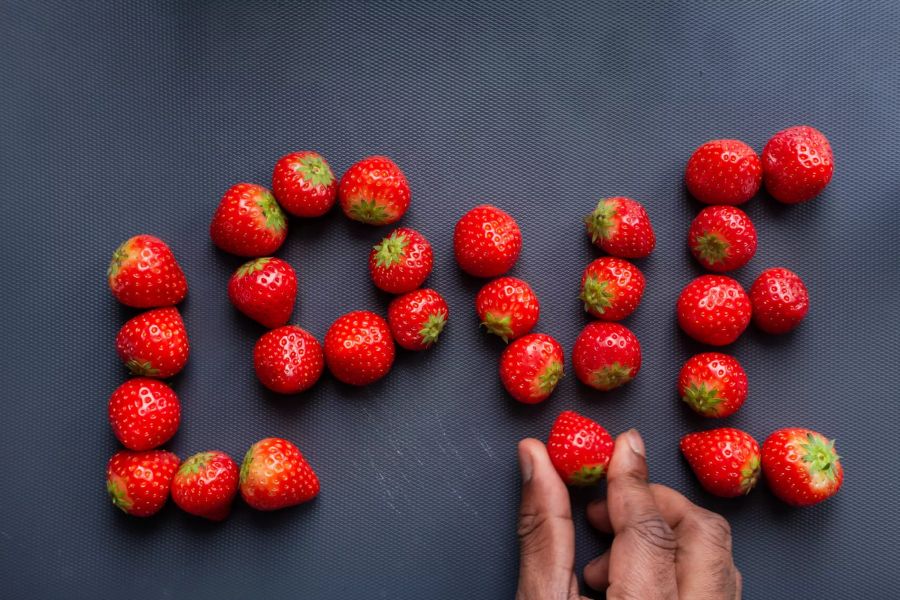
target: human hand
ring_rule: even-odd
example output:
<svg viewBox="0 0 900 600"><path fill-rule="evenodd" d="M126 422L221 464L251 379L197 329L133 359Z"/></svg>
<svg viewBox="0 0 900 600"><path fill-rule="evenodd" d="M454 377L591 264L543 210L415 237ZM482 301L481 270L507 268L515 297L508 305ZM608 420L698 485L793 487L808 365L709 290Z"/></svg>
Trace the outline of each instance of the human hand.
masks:
<svg viewBox="0 0 900 600"><path fill-rule="evenodd" d="M611 547L584 568L584 583L595 589L606 590L608 599L653 599L732 600L741 598L741 576L733 562L730 528L725 519L692 503L679 493L665 486L649 483L643 440L635 429L618 436L608 472L607 498L590 504L587 509L587 520L598 530L615 535ZM536 439L526 439L519 443L519 460L523 484L518 531L520 542L520 566L517 600L581 600L574 572L574 532L568 491L553 467L544 445Z"/></svg>

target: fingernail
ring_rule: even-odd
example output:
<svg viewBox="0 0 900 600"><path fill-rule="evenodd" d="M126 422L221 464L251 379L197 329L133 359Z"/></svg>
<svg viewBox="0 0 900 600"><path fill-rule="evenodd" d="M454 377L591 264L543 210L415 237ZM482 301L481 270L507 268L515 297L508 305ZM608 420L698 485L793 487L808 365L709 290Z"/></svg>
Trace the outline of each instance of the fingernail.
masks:
<svg viewBox="0 0 900 600"><path fill-rule="evenodd" d="M642 438L636 429L630 429L626 434L626 439L631 450L636 454L642 457L645 457L645 447Z"/></svg>
<svg viewBox="0 0 900 600"><path fill-rule="evenodd" d="M519 450L519 465L523 484L524 483L529 483L533 474L533 464L531 455L526 451Z"/></svg>

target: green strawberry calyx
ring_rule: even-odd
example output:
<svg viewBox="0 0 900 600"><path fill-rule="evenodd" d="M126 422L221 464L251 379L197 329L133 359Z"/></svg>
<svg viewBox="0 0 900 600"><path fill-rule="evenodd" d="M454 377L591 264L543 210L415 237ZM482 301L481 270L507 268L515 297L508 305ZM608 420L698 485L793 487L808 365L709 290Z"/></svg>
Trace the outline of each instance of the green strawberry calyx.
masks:
<svg viewBox="0 0 900 600"><path fill-rule="evenodd" d="M827 440L820 436L808 432L805 443L800 443L801 458L812 478L817 479L823 478L828 481L833 481L837 478L836 465L840 458L834 448L834 440Z"/></svg>
<svg viewBox="0 0 900 600"><path fill-rule="evenodd" d="M353 219L367 224L376 225L381 225L386 223L392 215L388 213L383 204L376 200L359 199L352 202L349 208L350 215Z"/></svg>
<svg viewBox="0 0 900 600"><path fill-rule="evenodd" d="M617 208L615 203L609 199L602 199L598 203L593 212L584 218L588 230L594 243L601 239L605 240L611 236L616 225Z"/></svg>
<svg viewBox="0 0 900 600"><path fill-rule="evenodd" d="M213 453L209 452L202 452L189 457L179 468L177 474L178 476L185 477L199 473L213 457Z"/></svg>
<svg viewBox="0 0 900 600"><path fill-rule="evenodd" d="M388 267L392 265L401 263L406 254L405 250L409 244L409 240L405 234L394 231L374 247L375 252L376 266L381 267Z"/></svg>
<svg viewBox="0 0 900 600"><path fill-rule="evenodd" d="M240 266L236 272L237 277L241 278L247 275L261 270L271 261L271 257L265 257L252 260Z"/></svg>
<svg viewBox="0 0 900 600"><path fill-rule="evenodd" d="M138 359L130 359L124 364L132 374L140 376L153 376L158 375L159 370L153 367L150 361Z"/></svg>
<svg viewBox="0 0 900 600"><path fill-rule="evenodd" d="M446 316L442 313L433 313L428 316L419 333L421 344L427 347L430 346L436 342L446 323Z"/></svg>
<svg viewBox="0 0 900 600"><path fill-rule="evenodd" d="M508 343L509 338L512 334L511 319L510 315L499 315L489 312L485 316L485 320L481 323L489 332L500 337L503 341Z"/></svg>
<svg viewBox="0 0 900 600"><path fill-rule="evenodd" d="M588 464L571 473L569 482L574 485L584 486L591 485L602 479L606 471L606 464Z"/></svg>
<svg viewBox="0 0 900 600"><path fill-rule="evenodd" d="M112 279L116 277L124 265L130 257L130 250L132 239L129 239L122 243L114 252L107 272L108 278Z"/></svg>
<svg viewBox="0 0 900 600"><path fill-rule="evenodd" d="M560 361L554 360L548 364L540 375L536 378L536 387L542 395L550 394L555 388L564 374L563 364Z"/></svg>
<svg viewBox="0 0 900 600"><path fill-rule="evenodd" d="M611 306L615 296L609 288L609 281L599 279L595 276L589 276L585 281L583 288L579 297L583 302L586 311L600 314L604 314L607 308Z"/></svg>
<svg viewBox="0 0 900 600"><path fill-rule="evenodd" d="M716 232L709 232L698 237L693 248L704 261L711 264L721 262L728 258L730 254L729 250L731 245L722 235Z"/></svg>
<svg viewBox="0 0 900 600"><path fill-rule="evenodd" d="M602 390L608 390L622 385L628 382L633 378L632 369L616 361L609 365L600 368L594 371L592 377L595 387Z"/></svg>
<svg viewBox="0 0 900 600"><path fill-rule="evenodd" d="M760 459L756 454L750 457L741 470L741 475L740 488L742 493L746 494L750 492L756 484L760 473Z"/></svg>
<svg viewBox="0 0 900 600"><path fill-rule="evenodd" d="M133 502L127 493L127 486L125 480L118 475L112 474L107 481L107 492L114 505L126 513L131 509Z"/></svg>
<svg viewBox="0 0 900 600"><path fill-rule="evenodd" d="M285 229L286 225L285 215L272 194L266 190L260 194L256 201L265 222L265 227L277 233L279 233Z"/></svg>
<svg viewBox="0 0 900 600"><path fill-rule="evenodd" d="M252 462L254 461L255 449L255 445L250 447L245 455L239 473L239 483L243 485L249 476Z"/></svg>
<svg viewBox="0 0 900 600"><path fill-rule="evenodd" d="M301 175L304 180L315 186L329 186L334 180L334 176L329 166L320 157L312 155L307 155L294 162L292 166L293 170Z"/></svg>
<svg viewBox="0 0 900 600"><path fill-rule="evenodd" d="M698 383L692 382L686 389L682 400L692 407L698 413L708 416L713 416L718 414L718 406L724 399L719 394L719 390L713 386L708 386L706 382Z"/></svg>

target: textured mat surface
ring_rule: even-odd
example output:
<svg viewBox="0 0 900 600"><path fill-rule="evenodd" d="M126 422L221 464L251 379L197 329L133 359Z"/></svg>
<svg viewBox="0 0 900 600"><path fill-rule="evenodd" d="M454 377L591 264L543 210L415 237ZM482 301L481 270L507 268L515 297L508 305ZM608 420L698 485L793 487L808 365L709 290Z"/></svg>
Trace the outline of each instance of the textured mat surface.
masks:
<svg viewBox="0 0 900 600"><path fill-rule="evenodd" d="M900 415L900 299L898 195L900 191L900 4L879 2L648 3L541 3L11 2L0 2L0 182L3 193L3 394L0 443L0 578L7 598L456 598L511 598L516 574L517 439L545 435L556 413L567 407L586 412L617 433L635 425L647 438L652 476L729 517L748 598L885 598L899 590L896 510L900 473L891 449ZM207 223L222 191L237 180L268 184L271 166L283 152L317 148L339 173L366 154L388 153L406 170L413 192L413 205L402 223L422 230L437 249L431 284L449 298L452 320L438 347L423 355L401 354L389 379L365 390L348 389L327 376L310 394L280 399L259 389L249 359L260 329L230 309L225 281L240 261L212 249ZM699 348L678 332L673 307L680 288L699 271L684 247L687 226L699 207L682 191L681 170L693 147L711 137L739 137L760 150L771 132L796 123L814 123L830 136L838 163L832 186L809 205L784 208L763 195L746 206L760 233L760 252L737 276L747 286L765 266L785 265L804 276L812 295L812 314L795 334L773 339L751 330L731 348L749 371L752 397L731 423L762 439L777 427L802 424L836 437L847 473L845 490L825 505L799 512L780 505L763 486L745 499L720 503L699 490L676 448L681 433L708 425L687 413L672 390L680 363ZM238 457L261 436L278 435L297 441L321 476L323 491L316 503L274 515L239 508L222 526L198 522L169 507L150 521L126 518L107 503L103 488L105 462L117 446L105 421L106 397L125 378L111 343L120 324L132 313L118 306L105 288L104 271L115 245L136 232L152 232L170 242L192 286L183 310L194 350L188 368L173 382L184 403L183 426L170 447L181 456L216 447ZM585 319L576 297L581 268L598 253L587 242L579 220L602 195L627 194L645 202L658 234L658 250L640 265L649 280L643 305L627 322L644 344L644 369L633 384L604 396L587 390L570 375L544 407L521 408L504 395L494 369L501 344L479 332L471 305L478 283L458 273L451 252L452 224L468 207L488 200L514 213L524 231L524 251L514 273L532 282L544 306L538 330L553 333L569 351ZM387 307L367 280L366 252L386 230L355 226L336 213L316 222L295 222L280 254L299 269L300 291L294 318L321 338L334 317L351 309ZM606 546L582 519L589 492L575 495L578 569Z"/></svg>

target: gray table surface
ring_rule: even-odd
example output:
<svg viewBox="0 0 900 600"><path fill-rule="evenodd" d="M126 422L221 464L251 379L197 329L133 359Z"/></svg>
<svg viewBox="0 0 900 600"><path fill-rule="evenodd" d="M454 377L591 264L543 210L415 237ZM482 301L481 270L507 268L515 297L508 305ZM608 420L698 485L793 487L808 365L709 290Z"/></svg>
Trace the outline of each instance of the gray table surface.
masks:
<svg viewBox="0 0 900 600"><path fill-rule="evenodd" d="M0 411L0 576L4 598L312 598L493 599L513 596L516 573L517 439L545 435L559 410L574 408L599 420L615 433L636 425L647 439L652 477L730 518L748 598L888 598L899 590L896 508L900 477L893 449L900 410L898 403L900 124L900 4L895 2L451 3L429 2L40 2L0 1L0 182L2 213L4 389ZM429 283L448 297L452 319L438 347L425 354L400 353L389 379L365 389L349 389L327 376L309 394L289 399L266 393L252 377L251 349L262 329L230 308L224 286L239 259L214 251L206 231L220 193L237 180L268 184L271 166L283 152L317 148L339 173L366 154L388 153L405 169L413 191L412 207L401 223L421 230L436 247L435 269ZM677 450L679 435L707 425L679 404L673 386L680 363L699 348L676 329L673 306L680 288L700 271L684 248L687 225L700 206L685 196L682 168L693 147L713 137L739 137L760 150L771 133L795 123L812 123L830 136L838 163L832 185L808 205L784 208L762 194L746 206L760 233L759 252L736 276L747 286L764 267L782 265L798 271L810 287L812 308L807 322L792 335L770 338L751 329L731 348L748 370L752 391L745 409L725 422L762 438L778 427L803 424L836 437L847 473L845 487L831 502L803 511L780 505L764 486L740 501L719 501L701 492ZM189 365L173 382L183 401L183 425L170 447L181 456L216 447L238 458L254 440L273 434L297 441L319 473L323 492L313 504L268 515L238 505L230 521L216 526L190 518L171 505L149 521L125 517L108 504L103 487L105 463L117 446L105 420L107 395L125 378L112 346L117 327L133 312L116 304L105 287L105 267L117 243L138 232L155 233L170 242L192 286L183 311L194 349ZM544 406L521 407L504 395L494 368L501 344L478 331L472 305L479 283L460 274L452 257L452 224L469 207L488 200L512 212L522 227L525 249L513 273L531 281L544 306L538 329L556 336L568 352L586 319L576 298L580 269L596 255L578 221L600 196L627 194L645 202L656 229L659 247L640 265L649 281L642 306L626 321L644 344L644 368L634 383L609 394L593 393L569 376ZM297 267L301 284L294 319L321 338L334 317L353 309L385 310L387 299L367 279L366 250L387 231L352 224L337 211L318 221L295 221L280 255ZM608 543L584 523L583 507L596 490L574 494L578 569Z"/></svg>

